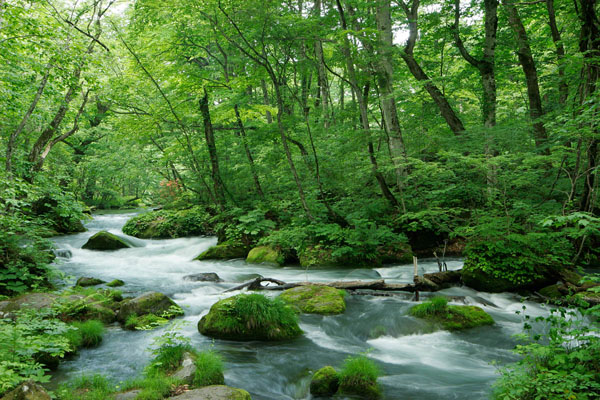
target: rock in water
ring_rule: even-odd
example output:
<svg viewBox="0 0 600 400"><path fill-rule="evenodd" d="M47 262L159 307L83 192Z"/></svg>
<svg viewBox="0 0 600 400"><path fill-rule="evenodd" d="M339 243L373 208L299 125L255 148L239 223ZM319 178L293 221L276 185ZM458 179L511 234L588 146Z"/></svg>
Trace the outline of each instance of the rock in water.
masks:
<svg viewBox="0 0 600 400"><path fill-rule="evenodd" d="M223 281L217 274L212 272L207 272L209 273L202 273L187 275L182 278L185 280L197 282L223 282Z"/></svg>
<svg viewBox="0 0 600 400"><path fill-rule="evenodd" d="M106 284L109 287L117 287L124 286L125 284L125 282L119 279L116 279Z"/></svg>
<svg viewBox="0 0 600 400"><path fill-rule="evenodd" d="M183 314L183 309L167 296L158 292L148 292L132 299L124 300L121 304L118 314L118 320L121 322L125 322L127 318L133 315L140 316L152 314L158 317L170 319Z"/></svg>
<svg viewBox="0 0 600 400"><path fill-rule="evenodd" d="M346 308L345 297L345 291L326 286L314 285L300 286L283 291L279 298L297 308L304 313L325 314L340 314L344 312Z"/></svg>
<svg viewBox="0 0 600 400"><path fill-rule="evenodd" d="M327 366L316 371L311 380L310 385L310 393L314 396L330 397L334 395L337 391L339 387L339 375L332 366Z"/></svg>
<svg viewBox="0 0 600 400"><path fill-rule="evenodd" d="M93 250L101 250L99 251L115 250L133 247L123 239L111 233L104 231L100 231L92 236L83 246L82 249Z"/></svg>
<svg viewBox="0 0 600 400"><path fill-rule="evenodd" d="M248 255L249 249L248 247L242 244L232 243L228 242L224 242L224 243L211 247L205 251L195 258L195 260L205 260L220 259L225 260L239 258L244 258Z"/></svg>
<svg viewBox="0 0 600 400"><path fill-rule="evenodd" d="M213 385L185 392L183 394L173 397L171 397L167 400L251 400L251 396L247 391L222 385Z"/></svg>
<svg viewBox="0 0 600 400"><path fill-rule="evenodd" d="M190 354L186 352L184 355L180 368L174 373L170 376L177 379L188 385L192 385L193 383L196 372L196 366Z"/></svg>
<svg viewBox="0 0 600 400"><path fill-rule="evenodd" d="M80 277L77 281L75 286L86 287L99 285L104 283L106 282L102 280L97 278L89 277Z"/></svg>
<svg viewBox="0 0 600 400"><path fill-rule="evenodd" d="M281 266L285 263L285 257L281 250L268 246L259 246L250 250L246 259L246 263L260 264L262 263L273 264Z"/></svg>
<svg viewBox="0 0 600 400"><path fill-rule="evenodd" d="M42 386L32 381L28 381L21 384L16 388L12 391L5 395L1 400L51 400L51 398Z"/></svg>
<svg viewBox="0 0 600 400"><path fill-rule="evenodd" d="M198 329L201 334L211 337L223 339L246 341L251 340L257 340L274 341L291 339L303 334L298 325L298 318L294 310L279 299L270 299L260 294L241 294L218 301L212 306L208 314L202 317L198 323Z"/></svg>

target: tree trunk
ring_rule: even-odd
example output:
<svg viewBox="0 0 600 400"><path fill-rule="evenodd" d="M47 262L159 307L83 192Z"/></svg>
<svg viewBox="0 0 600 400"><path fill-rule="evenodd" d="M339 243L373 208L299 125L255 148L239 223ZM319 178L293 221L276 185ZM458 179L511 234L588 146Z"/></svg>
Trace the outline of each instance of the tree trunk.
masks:
<svg viewBox="0 0 600 400"><path fill-rule="evenodd" d="M262 199L264 199L264 194L259 180L254 161L248 143L246 132L242 121L240 116L238 104L234 104L234 108L236 119L239 129L240 134L249 164L251 172L257 192Z"/></svg>
<svg viewBox="0 0 600 400"><path fill-rule="evenodd" d="M540 95L537 71L525 29L517 9L514 4L506 0L503 0L503 4L507 12L509 23L514 33L516 41L518 47L517 54L525 76L529 103L530 116L532 120L536 147L541 154L551 154L547 145L547 133L542 121L540 119L544 114Z"/></svg>
<svg viewBox="0 0 600 400"><path fill-rule="evenodd" d="M565 48L562 42L560 33L556 21L556 16L554 6L554 0L546 0L546 3L549 19L548 23L550 27L553 41L555 45L557 58L559 79L559 102L561 105L565 105L568 95L568 86L565 75Z"/></svg>
<svg viewBox="0 0 600 400"><path fill-rule="evenodd" d="M266 81L263 79L261 79L261 87L263 94L263 99L264 105L268 106L270 105L267 87ZM267 110L265 113L268 125L272 123L272 117L271 112Z"/></svg>
<svg viewBox="0 0 600 400"><path fill-rule="evenodd" d="M320 98L321 112L321 116L324 128L328 129L330 121L328 107L329 90L326 72L324 64L323 53L323 49L321 40L316 40L314 46L315 56L317 65L318 81L318 85ZM314 0L314 13L317 18L320 18L322 5L321 0Z"/></svg>
<svg viewBox="0 0 600 400"><path fill-rule="evenodd" d="M225 204L224 185L220 175L218 158L215 141L213 128L210 116L210 112L208 102L208 94L205 88L204 91L204 95L199 102L200 110L203 118L205 138L211 163L211 175L213 182L214 191L217 202L217 204L221 211L225 211Z"/></svg>

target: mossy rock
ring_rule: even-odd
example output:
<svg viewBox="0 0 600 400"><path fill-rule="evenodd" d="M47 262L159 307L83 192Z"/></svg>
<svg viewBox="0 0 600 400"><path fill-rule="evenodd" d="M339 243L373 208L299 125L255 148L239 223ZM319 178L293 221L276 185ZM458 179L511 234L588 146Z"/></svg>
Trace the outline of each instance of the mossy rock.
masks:
<svg viewBox="0 0 600 400"><path fill-rule="evenodd" d="M298 325L298 319L293 309L280 300L276 299L271 299L259 294L241 294L218 301L212 306L208 314L202 317L198 323L198 329L201 334L214 338L243 341L254 340L277 341L295 338L303 333Z"/></svg>
<svg viewBox="0 0 600 400"><path fill-rule="evenodd" d="M494 321L492 317L479 307L475 306L461 305L447 305L441 306L435 309L431 308L432 302L430 301L412 307L410 310L410 315L438 324L448 331L458 331L486 325L493 325Z"/></svg>
<svg viewBox="0 0 600 400"><path fill-rule="evenodd" d="M285 261L285 257L282 251L276 248L269 246L259 246L250 250L247 256L246 261L248 263L257 264L266 263L271 264L275 264L280 266L284 265Z"/></svg>
<svg viewBox="0 0 600 400"><path fill-rule="evenodd" d="M582 276L575 271L571 269L567 268L563 268L558 274L560 278L563 282L568 283L575 285L579 285L582 279Z"/></svg>
<svg viewBox="0 0 600 400"><path fill-rule="evenodd" d="M106 231L100 231L92 236L83 246L82 249L104 251L111 250L115 250L133 247L123 239L113 234Z"/></svg>
<svg viewBox="0 0 600 400"><path fill-rule="evenodd" d="M89 277L81 277L76 281L76 286L85 287L100 285L106 282L102 280L97 278Z"/></svg>
<svg viewBox="0 0 600 400"><path fill-rule="evenodd" d="M382 393L381 388L375 381L375 383L363 381L349 382L344 382L342 379L337 393L343 395L348 395L357 396L360 398L368 400L376 400L382 398Z"/></svg>
<svg viewBox="0 0 600 400"><path fill-rule="evenodd" d="M224 242L224 243L211 247L205 251L195 258L195 260L226 260L240 258L246 258L249 251L249 247L242 244L236 243Z"/></svg>
<svg viewBox="0 0 600 400"><path fill-rule="evenodd" d="M214 233L209 223L211 216L204 208L197 206L185 209L157 210L140 214L127 221L123 228L123 232L128 235L143 239L157 239L176 238L190 236L206 235Z"/></svg>
<svg viewBox="0 0 600 400"><path fill-rule="evenodd" d="M180 395L173 397L171 397L167 400L251 400L251 396L247 391L222 385L212 385L197 389L187 391Z"/></svg>
<svg viewBox="0 0 600 400"><path fill-rule="evenodd" d="M504 292L516 292L526 290L537 290L551 284L557 280L552 277L551 271L542 269L532 278L524 282L516 283L505 278L494 276L493 274L486 271L476 264L471 262L467 259L462 270L462 280L465 285L476 290L495 293Z"/></svg>
<svg viewBox="0 0 600 400"><path fill-rule="evenodd" d="M51 400L50 396L41 385L32 381L28 381L20 384L19 386L5 395L1 400Z"/></svg>
<svg viewBox="0 0 600 400"><path fill-rule="evenodd" d="M559 289L559 285L554 284L540 289L539 293L543 296L552 299L558 299L562 297L564 297L563 296Z"/></svg>
<svg viewBox="0 0 600 400"><path fill-rule="evenodd" d="M346 308L345 298L346 292L328 286L314 285L306 285L285 290L280 294L279 298L297 308L303 313L324 314L340 314L344 312Z"/></svg>
<svg viewBox="0 0 600 400"><path fill-rule="evenodd" d="M119 279L116 279L106 284L106 286L111 287L117 287L124 286L125 284L125 282Z"/></svg>
<svg viewBox="0 0 600 400"><path fill-rule="evenodd" d="M335 369L331 366L326 366L316 371L311 380L310 385L310 392L313 396L317 396L328 397L332 396L338 391L339 385L339 375Z"/></svg>
<svg viewBox="0 0 600 400"><path fill-rule="evenodd" d="M167 296L158 292L147 292L135 298L126 300L121 303L118 314L118 320L124 324L130 316L134 314L139 317L147 314L151 314L163 318L170 319L184 314L183 309Z"/></svg>
<svg viewBox="0 0 600 400"><path fill-rule="evenodd" d="M130 330L149 330L165 325L168 321L168 319L151 314L147 314L140 316L135 315L137 314L131 314L126 320L124 324L124 328Z"/></svg>
<svg viewBox="0 0 600 400"><path fill-rule="evenodd" d="M600 293L591 291L585 291L577 294L576 297L580 300L584 301L590 305L588 306L593 306L600 305Z"/></svg>

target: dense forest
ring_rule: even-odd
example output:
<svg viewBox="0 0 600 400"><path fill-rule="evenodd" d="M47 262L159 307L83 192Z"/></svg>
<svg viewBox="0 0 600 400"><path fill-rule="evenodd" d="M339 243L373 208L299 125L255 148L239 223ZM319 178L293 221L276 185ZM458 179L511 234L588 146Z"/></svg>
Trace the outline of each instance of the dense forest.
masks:
<svg viewBox="0 0 600 400"><path fill-rule="evenodd" d="M142 238L170 238L198 235L218 236L218 245L204 258L243 258L260 246L259 260L311 268L322 266L375 266L413 262L413 257L462 256L462 283L478 291L538 294L543 300L582 311L587 328L577 327L578 335L597 328L600 279L592 274L600 264L600 201L598 197L600 152L600 6L596 0L484 0L435 2L427 0L176 0L0 0L0 215L0 296L8 299L31 291L51 291L59 273L54 269L51 237L85 230L82 224L96 210L150 207L156 210L138 215L125 225L123 233ZM572 332L565 320L551 319L555 332L542 346L521 347L525 364L506 372L495 396L505 399L591 399L600 397L600 342L580 335L577 347L562 346ZM21 361L0 361L0 395L27 379L43 380L43 373ZM0 338L14 337L32 316L5 319Z"/></svg>

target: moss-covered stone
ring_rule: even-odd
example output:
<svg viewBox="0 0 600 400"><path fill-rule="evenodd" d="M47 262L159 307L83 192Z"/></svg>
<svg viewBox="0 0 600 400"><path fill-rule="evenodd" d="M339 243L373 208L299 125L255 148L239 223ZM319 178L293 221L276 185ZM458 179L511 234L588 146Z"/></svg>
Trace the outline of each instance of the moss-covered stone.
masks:
<svg viewBox="0 0 600 400"><path fill-rule="evenodd" d="M532 274L524 281L517 283L505 278L496 276L485 268L467 259L462 270L462 280L465 285L479 291L491 292L495 293L504 292L516 292L526 290L538 290L555 282L556 278L551 270L542 268L534 274Z"/></svg>
<svg viewBox="0 0 600 400"><path fill-rule="evenodd" d="M248 254L250 247L237 243L225 242L223 243L212 247L203 252L194 259L197 260L225 260L239 258L246 258Z"/></svg>
<svg viewBox="0 0 600 400"><path fill-rule="evenodd" d="M214 304L207 315L203 316L198 323L198 329L201 334L211 337L223 339L244 341L251 340L277 341L295 338L303 333L298 325L298 319L293 309L280 300L276 299L271 299L259 294L242 294L221 300Z"/></svg>
<svg viewBox="0 0 600 400"><path fill-rule="evenodd" d="M104 251L111 250L115 250L132 247L132 246L123 239L113 234L106 231L100 231L92 236L83 246L82 249Z"/></svg>
<svg viewBox="0 0 600 400"><path fill-rule="evenodd" d="M158 210L140 214L127 221L123 228L123 232L128 235L144 239L176 238L182 237L214 234L213 230L209 223L211 216L204 208L197 206L186 209Z"/></svg>
<svg viewBox="0 0 600 400"><path fill-rule="evenodd" d="M558 274L560 278L563 282L569 283L575 285L579 285L582 279L582 276L572 269L564 268Z"/></svg>
<svg viewBox="0 0 600 400"><path fill-rule="evenodd" d="M437 301L433 298L432 300L412 307L410 310L410 315L441 325L444 329L452 331L462 330L481 326L494 324L493 318L482 309L476 306L469 306L447 305L446 301Z"/></svg>
<svg viewBox="0 0 600 400"><path fill-rule="evenodd" d="M270 246L259 246L250 250L246 258L246 262L256 264L266 263L280 265L278 266L284 265L285 261L285 257L283 253L280 249L274 248Z"/></svg>
<svg viewBox="0 0 600 400"><path fill-rule="evenodd" d="M560 291L559 290L559 285L554 284L540 289L539 293L543 296L552 299L557 299L563 297Z"/></svg>
<svg viewBox="0 0 600 400"><path fill-rule="evenodd" d="M340 314L344 312L346 308L345 297L345 291L336 289L328 286L314 285L306 285L285 290L280 294L279 298L297 308L302 312L306 313L323 314Z"/></svg>
<svg viewBox="0 0 600 400"><path fill-rule="evenodd" d="M5 395L1 400L49 400L52 398L50 396L41 385L32 381L28 381L21 384L16 388Z"/></svg>
<svg viewBox="0 0 600 400"><path fill-rule="evenodd" d="M124 286L125 284L125 282L119 279L116 279L106 284L106 286L111 287L117 287Z"/></svg>
<svg viewBox="0 0 600 400"><path fill-rule="evenodd" d="M124 324L124 328L130 330L148 330L156 328L165 325L168 321L168 319L151 314L147 314L140 316L135 315L137 314L131 314L126 320Z"/></svg>
<svg viewBox="0 0 600 400"><path fill-rule="evenodd" d="M334 395L338 391L339 385L339 376L336 370L331 366L326 366L316 371L311 380L310 385L310 393L314 396L318 396L329 397Z"/></svg>
<svg viewBox="0 0 600 400"><path fill-rule="evenodd" d="M76 281L76 286L85 287L100 285L106 282L102 280L97 278L89 277L81 277Z"/></svg>
<svg viewBox="0 0 600 400"><path fill-rule="evenodd" d="M183 314L183 309L167 296L158 292L147 292L133 299L124 300L120 306L118 314L118 320L124 323L133 314L139 317L147 314L151 314L163 318L170 319Z"/></svg>
<svg viewBox="0 0 600 400"><path fill-rule="evenodd" d="M198 389L187 391L180 395L174 397L170 397L169 400L251 400L251 396L247 391L222 385L211 385L213 386L208 386Z"/></svg>
<svg viewBox="0 0 600 400"><path fill-rule="evenodd" d="M370 400L376 400L381 398L382 394L381 387L377 383L361 382L363 381L353 382L349 382L341 381L337 394L358 396L363 399Z"/></svg>

